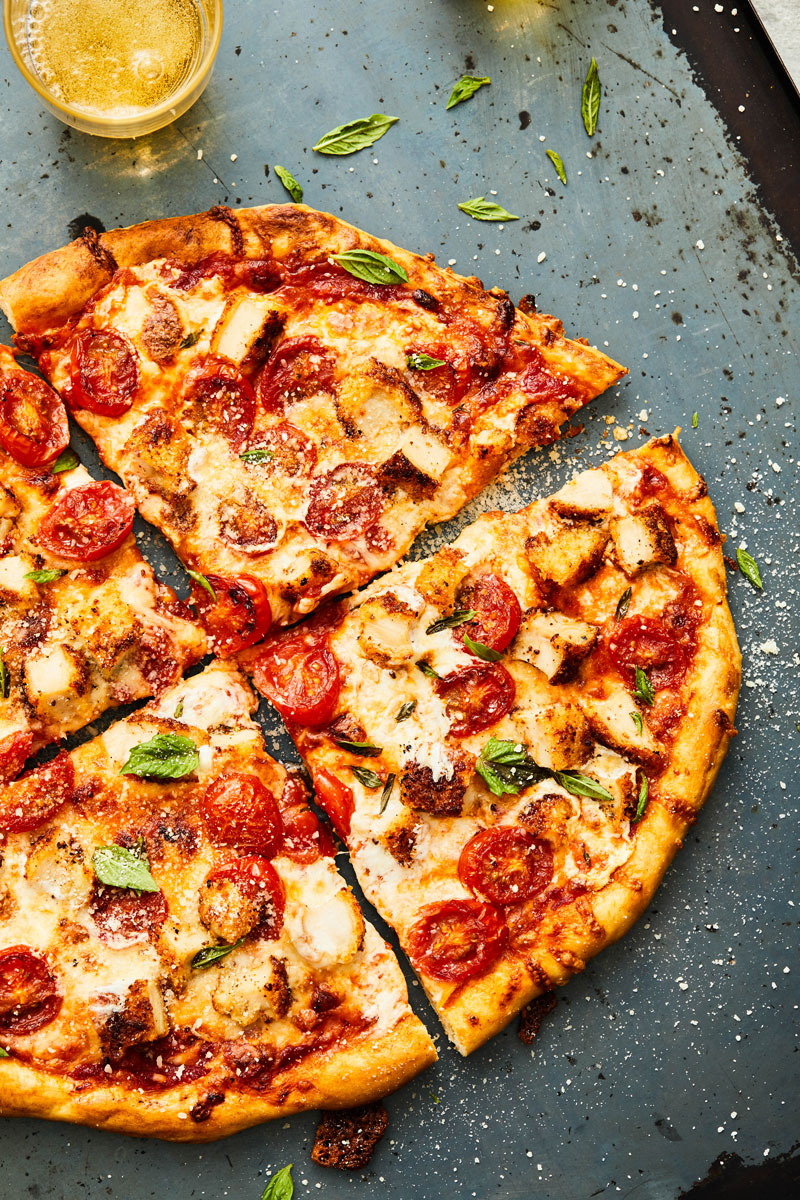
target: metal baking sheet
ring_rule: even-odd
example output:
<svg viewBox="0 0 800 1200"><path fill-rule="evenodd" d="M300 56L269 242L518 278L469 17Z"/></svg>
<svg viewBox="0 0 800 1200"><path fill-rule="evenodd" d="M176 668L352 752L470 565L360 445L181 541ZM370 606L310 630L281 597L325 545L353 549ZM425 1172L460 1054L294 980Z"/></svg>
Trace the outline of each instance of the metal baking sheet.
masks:
<svg viewBox="0 0 800 1200"><path fill-rule="evenodd" d="M682 46L688 24L745 51L747 15L703 0L695 7L664 0L666 10L627 0L496 1L360 0L230 2L216 72L203 99L170 129L136 143L106 142L71 132L42 111L2 50L0 270L4 273L67 238L91 215L107 227L209 207L285 200L273 164L284 164L304 183L307 201L512 292L535 292L541 306L630 366L630 378L590 407L582 434L521 462L445 531L446 535L492 504L511 509L560 484L577 468L682 425L684 446L707 480L731 548L744 545L762 563L764 593L731 573L731 600L745 658L739 730L714 792L645 918L567 987L531 1049L519 1043L513 1026L465 1062L438 1037L441 1062L388 1101L391 1127L368 1169L354 1178L317 1168L308 1159L317 1118L310 1113L201 1148L148 1142L32 1120L0 1124L0 1197L259 1198L269 1172L293 1161L297 1196L350 1197L567 1200L604 1195L672 1200L705 1176L719 1155L735 1175L739 1158L756 1181L797 1142L791 1038L796 1009L797 914L790 889L797 814L798 705L796 663L798 540L795 513L798 320L797 265L787 236L770 216L739 147L754 104L766 123L778 82L729 70L726 127ZM329 127L378 110L401 118L373 150L340 160L316 156L310 147ZM604 93L597 135L589 140L580 119L580 90L592 53L598 60ZM473 222L458 211L457 202L492 193L521 219L502 227ZM448 113L444 103L463 71L491 76L492 85ZM159 568L175 564L159 537L139 525L140 544ZM796 169L791 142L775 133L774 178ZM294 754L273 719L266 721L268 743L289 759ZM570 182L560 185L545 149L561 154ZM417 986L411 999L434 1033L439 1029ZM101 470L91 450L76 436L90 469Z"/></svg>

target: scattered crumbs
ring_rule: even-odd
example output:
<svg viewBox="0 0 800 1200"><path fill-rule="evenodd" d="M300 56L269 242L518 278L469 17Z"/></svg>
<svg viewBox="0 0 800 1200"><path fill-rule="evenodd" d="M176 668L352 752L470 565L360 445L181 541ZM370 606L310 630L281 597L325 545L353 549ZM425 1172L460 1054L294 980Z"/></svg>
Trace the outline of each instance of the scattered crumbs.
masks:
<svg viewBox="0 0 800 1200"><path fill-rule="evenodd" d="M734 502L734 508L737 513L743 513L746 511L744 505L738 500Z"/></svg>
<svg viewBox="0 0 800 1200"><path fill-rule="evenodd" d="M701 251L705 249L704 241L702 239L698 239L695 245L697 249Z"/></svg>
<svg viewBox="0 0 800 1200"><path fill-rule="evenodd" d="M203 152L204 153L202 149L198 149L196 153L197 160L202 160L203 156Z"/></svg>
<svg viewBox="0 0 800 1200"><path fill-rule="evenodd" d="M236 162L238 158L238 155L234 153L230 155L230 161L232 162Z"/></svg>
<svg viewBox="0 0 800 1200"><path fill-rule="evenodd" d="M760 644L759 649L762 653L770 655L778 655L779 652L779 648L774 638L771 638Z"/></svg>
<svg viewBox="0 0 800 1200"><path fill-rule="evenodd" d="M539 253L537 258L537 262L540 263L544 262L546 258L546 252L543 251Z"/></svg>

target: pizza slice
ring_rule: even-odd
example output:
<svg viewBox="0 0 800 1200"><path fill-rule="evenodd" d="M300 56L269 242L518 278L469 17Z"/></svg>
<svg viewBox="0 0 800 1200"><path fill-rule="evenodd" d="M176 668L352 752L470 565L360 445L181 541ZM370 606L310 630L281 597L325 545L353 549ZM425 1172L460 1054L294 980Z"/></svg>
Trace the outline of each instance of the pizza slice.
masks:
<svg viewBox="0 0 800 1200"><path fill-rule="evenodd" d="M556 440L563 422L626 372L602 353L564 336L560 321L537 314L531 296L516 309L505 292L438 267L431 257L412 254L299 204L232 211L227 208L84 237L37 260L0 283L0 304L17 331L17 344L33 354L74 415L135 496L141 514L165 532L185 565L208 579L194 593L219 653L228 654L259 639L271 622L283 625L313 611L325 597L353 590L398 561L425 525L451 517L520 453Z"/></svg>
<svg viewBox="0 0 800 1200"><path fill-rule="evenodd" d="M171 589L159 583L139 553L132 532L134 497L111 482L92 480L73 454L55 464L68 442L67 418L61 401L42 380L19 367L8 348L0 347L0 782L14 777L32 752L93 720L110 706L159 693L205 653L206 636Z"/></svg>
<svg viewBox="0 0 800 1200"><path fill-rule="evenodd" d="M0 898L0 1114L50 1117L128 1133L186 1141L207 1141L256 1123L309 1108L346 1107L381 1097L436 1059L433 1044L408 1005L406 985L393 952L363 917L351 892L335 869L333 840L308 809L303 784L265 753L259 726L248 716L257 701L237 669L216 662L88 743L0 789Z"/></svg>
<svg viewBox="0 0 800 1200"><path fill-rule="evenodd" d="M316 792L348 846L363 892L395 929L452 1041L466 1054L502 1027L523 1005L581 970L588 958L622 935L642 913L711 787L729 742L740 680L740 658L727 601L721 538L706 487L671 436L581 473L556 494L513 514L488 512L430 559L406 563L351 598L320 610L307 625L273 635L246 656L256 684L283 715L313 776Z"/></svg>

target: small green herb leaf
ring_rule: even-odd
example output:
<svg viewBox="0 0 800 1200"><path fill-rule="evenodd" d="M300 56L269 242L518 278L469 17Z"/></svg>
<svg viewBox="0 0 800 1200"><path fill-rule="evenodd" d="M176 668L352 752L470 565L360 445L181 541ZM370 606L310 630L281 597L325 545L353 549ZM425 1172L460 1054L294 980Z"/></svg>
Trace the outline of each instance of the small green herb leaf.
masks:
<svg viewBox="0 0 800 1200"><path fill-rule="evenodd" d="M388 776L381 795L380 810L380 815L384 812L390 799L394 786L396 778L395 774L393 773Z"/></svg>
<svg viewBox="0 0 800 1200"><path fill-rule="evenodd" d="M561 181L565 186L567 183L567 177L565 167L563 161L557 152L549 149L545 152L552 162Z"/></svg>
<svg viewBox="0 0 800 1200"><path fill-rule="evenodd" d="M4 658L5 649L0 646L0 699L7 699L10 691L10 675L8 670L5 665Z"/></svg>
<svg viewBox="0 0 800 1200"><path fill-rule="evenodd" d="M470 638L466 633L464 636L464 643L471 652L481 659L488 662L495 662L500 660L503 656L502 652L497 651L489 647Z"/></svg>
<svg viewBox="0 0 800 1200"><path fill-rule="evenodd" d="M642 819L648 802L649 788L649 782L647 776L642 773L642 778L639 793L636 814L634 820L635 824Z"/></svg>
<svg viewBox="0 0 800 1200"><path fill-rule="evenodd" d="M150 871L147 856L131 849L116 845L98 847L93 854L92 861L95 874L99 882L108 886L133 889L139 892L157 892L161 890Z"/></svg>
<svg viewBox="0 0 800 1200"><path fill-rule="evenodd" d="M653 704L655 697L655 689L646 674L638 665L635 669L635 688L632 694L634 698L642 704L649 706Z"/></svg>
<svg viewBox="0 0 800 1200"><path fill-rule="evenodd" d="M184 337L179 345L179 349L188 349L195 345L200 339L205 330L202 329L198 331L193 331L189 333Z"/></svg>
<svg viewBox="0 0 800 1200"><path fill-rule="evenodd" d="M629 608L632 595L632 590L629 586L622 593L618 601L615 612L615 621L618 622L626 616Z"/></svg>
<svg viewBox="0 0 800 1200"><path fill-rule="evenodd" d="M590 137L594 136L598 120L601 94L601 87L597 62L592 56L590 67L583 86L581 111L586 132Z"/></svg>
<svg viewBox="0 0 800 1200"><path fill-rule="evenodd" d="M460 610L456 609L450 616L442 618L434 622L425 629L426 634L431 635L446 629L453 628L470 621L477 616L477 611L469 609Z"/></svg>
<svg viewBox="0 0 800 1200"><path fill-rule="evenodd" d="M585 846L583 848L583 858L585 863L587 867L591 867L591 858L588 853Z"/></svg>
<svg viewBox="0 0 800 1200"><path fill-rule="evenodd" d="M178 719L182 716L184 708L184 702L182 698L176 706L174 713L174 719Z"/></svg>
<svg viewBox="0 0 800 1200"><path fill-rule="evenodd" d="M276 174L294 202L298 203L302 202L303 196L303 191L302 187L288 170L282 166L275 164L274 169Z"/></svg>
<svg viewBox="0 0 800 1200"><path fill-rule="evenodd" d="M246 451L239 455L240 460L247 462L260 462L272 460L275 456L275 452L266 448L254 448L256 449Z"/></svg>
<svg viewBox="0 0 800 1200"><path fill-rule="evenodd" d="M396 718L396 722L402 722L412 715L417 706L417 700L412 700L403 703L398 711Z"/></svg>
<svg viewBox="0 0 800 1200"><path fill-rule="evenodd" d="M45 583L57 580L67 574L67 569L59 568L50 568L30 571L24 575L24 579L29 579L37 583Z"/></svg>
<svg viewBox="0 0 800 1200"><path fill-rule="evenodd" d="M390 285L408 282L408 276L406 270L388 256L364 249L355 249L332 255L333 261L337 262L349 273L355 277L375 285Z"/></svg>
<svg viewBox="0 0 800 1200"><path fill-rule="evenodd" d="M458 208L476 220L494 222L516 220L520 217L511 214L503 207L482 197L478 197L458 204Z"/></svg>
<svg viewBox="0 0 800 1200"><path fill-rule="evenodd" d="M187 573L191 579L208 592L212 599L216 602L216 594L211 584L205 576L197 572L187 569Z"/></svg>
<svg viewBox="0 0 800 1200"><path fill-rule="evenodd" d="M434 369L445 365L445 360L438 359L421 352L414 352L407 355L406 364L408 369L426 371Z"/></svg>
<svg viewBox="0 0 800 1200"><path fill-rule="evenodd" d="M148 778L169 779L181 778L197 770L199 763L199 752L196 744L193 740L182 735L172 734L157 734L150 740L132 747L127 761L121 769L119 774L130 774Z"/></svg>
<svg viewBox="0 0 800 1200"><path fill-rule="evenodd" d="M350 154L371 146L385 134L399 118L380 114L373 114L368 117L355 120L336 127L324 135L312 148L319 153L341 156Z"/></svg>
<svg viewBox="0 0 800 1200"><path fill-rule="evenodd" d="M491 84L491 77L476 77L465 74L455 85L447 102L446 109L448 110L471 97L482 87Z"/></svg>
<svg viewBox="0 0 800 1200"><path fill-rule="evenodd" d="M759 568L754 558L746 551L740 547L737 550L737 562L742 573L756 589L763 590L763 584Z"/></svg>
<svg viewBox="0 0 800 1200"><path fill-rule="evenodd" d="M71 470L80 465L80 461L76 452L70 448L66 448L56 459L51 469L52 474L57 474Z"/></svg>
<svg viewBox="0 0 800 1200"><path fill-rule="evenodd" d="M440 1099L432 1090L430 1093L432 1099L434 1103L438 1104L440 1103Z"/></svg>
<svg viewBox="0 0 800 1200"><path fill-rule="evenodd" d="M289 1164L270 1178L260 1200L292 1200L294 1193L294 1188L291 1173L293 1164Z"/></svg>
<svg viewBox="0 0 800 1200"><path fill-rule="evenodd" d="M382 748L374 744L366 742L357 742L344 739L334 738L336 745L341 749L352 754L364 757L378 757L382 752Z"/></svg>
<svg viewBox="0 0 800 1200"><path fill-rule="evenodd" d="M567 771L552 771L552 778L568 792L573 795L586 797L613 803L613 797L609 791L594 779L577 771L569 770Z"/></svg>
<svg viewBox="0 0 800 1200"><path fill-rule="evenodd" d="M550 772L538 766L529 755L527 745L515 742L491 737L482 750L476 764L476 769L494 795L517 794L533 784L549 776Z"/></svg>
<svg viewBox="0 0 800 1200"><path fill-rule="evenodd" d="M4 1047L0 1047L0 1058L9 1058L10 1056L8 1052Z"/></svg>
<svg viewBox="0 0 800 1200"><path fill-rule="evenodd" d="M416 664L417 668L420 672L428 677L435 679L441 679L441 677L435 669L428 663L424 661L418 661Z"/></svg>
<svg viewBox="0 0 800 1200"><path fill-rule="evenodd" d="M350 766L349 769L355 778L366 788L371 790L375 790L381 787L383 783L382 778L375 772L367 768L359 766Z"/></svg>
<svg viewBox="0 0 800 1200"><path fill-rule="evenodd" d="M692 427L696 429L698 426L698 411L694 411L692 418Z"/></svg>
<svg viewBox="0 0 800 1200"><path fill-rule="evenodd" d="M630 715L633 722L639 735L643 734L643 719L641 715L638 711L632 711Z"/></svg>
<svg viewBox="0 0 800 1200"><path fill-rule="evenodd" d="M209 945L198 951L192 959L190 965L192 969L205 969L227 957L232 951L241 946L245 939L241 938L232 944Z"/></svg>

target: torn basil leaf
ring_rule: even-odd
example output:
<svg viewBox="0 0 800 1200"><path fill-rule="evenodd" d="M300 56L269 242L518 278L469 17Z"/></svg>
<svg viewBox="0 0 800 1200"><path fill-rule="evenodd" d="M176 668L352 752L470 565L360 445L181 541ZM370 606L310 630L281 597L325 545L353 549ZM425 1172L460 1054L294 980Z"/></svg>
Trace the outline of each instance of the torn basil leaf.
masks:
<svg viewBox="0 0 800 1200"><path fill-rule="evenodd" d="M302 202L303 196L303 190L301 186L287 169L281 166L276 164L274 168L276 174L294 202L298 203Z"/></svg>
<svg viewBox="0 0 800 1200"><path fill-rule="evenodd" d="M68 471L73 469L80 465L80 461L78 455L73 449L68 447L57 457L51 469L51 474L56 474Z"/></svg>
<svg viewBox="0 0 800 1200"><path fill-rule="evenodd" d="M464 75L454 86L446 106L447 110L469 99L482 87L491 84L491 77L479 77Z"/></svg>
<svg viewBox="0 0 800 1200"><path fill-rule="evenodd" d="M176 706L174 713L174 719L178 719L182 716L184 708L184 702L182 698Z"/></svg>
<svg viewBox="0 0 800 1200"><path fill-rule="evenodd" d="M754 558L745 550L740 547L737 550L737 559L738 565L742 573L756 589L763 590L763 584L759 568Z"/></svg>
<svg viewBox="0 0 800 1200"><path fill-rule="evenodd" d="M187 569L187 573L191 579L208 592L212 599L216 602L216 594L211 584L205 576L197 572Z"/></svg>
<svg viewBox="0 0 800 1200"><path fill-rule="evenodd" d="M466 633L464 636L464 643L471 652L479 658L488 662L495 662L500 660L503 656L502 652L497 651L489 647L470 638Z"/></svg>
<svg viewBox="0 0 800 1200"><path fill-rule="evenodd" d="M644 814L648 802L649 790L649 782L647 776L642 773L642 779L639 794L636 813L633 823L638 823Z"/></svg>
<svg viewBox="0 0 800 1200"><path fill-rule="evenodd" d="M150 740L132 747L127 761L120 770L120 774L129 774L147 778L166 779L175 779L182 778L196 771L199 765L199 754L197 745L193 740L182 735L172 734L157 734Z"/></svg>
<svg viewBox="0 0 800 1200"><path fill-rule="evenodd" d="M632 694L634 698L642 704L649 706L652 705L655 699L655 689L643 669L637 666L635 669L635 688Z"/></svg>
<svg viewBox="0 0 800 1200"><path fill-rule="evenodd" d="M551 777L568 792L573 795L581 797L586 797L613 803L613 797L609 791L594 779L576 770L550 771Z"/></svg>
<svg viewBox="0 0 800 1200"><path fill-rule="evenodd" d="M254 448L239 455L240 460L247 462L262 462L272 460L275 456L275 452L266 448Z"/></svg>
<svg viewBox="0 0 800 1200"><path fill-rule="evenodd" d="M383 781L381 777L375 772L367 768L359 766L350 766L349 769L355 778L367 789L374 790L381 788Z"/></svg>
<svg viewBox="0 0 800 1200"><path fill-rule="evenodd" d="M418 661L416 664L417 668L420 672L428 677L438 680L442 678L430 664L424 661Z"/></svg>
<svg viewBox="0 0 800 1200"><path fill-rule="evenodd" d="M458 204L458 208L474 219L493 222L517 220L519 217L509 213L505 208L491 201L487 201L484 197L478 197Z"/></svg>
<svg viewBox="0 0 800 1200"><path fill-rule="evenodd" d="M324 154L342 156L351 154L372 145L385 134L399 118L382 114L373 114L369 117L357 119L334 128L327 133L313 146L313 150Z"/></svg>
<svg viewBox="0 0 800 1200"><path fill-rule="evenodd" d="M615 612L615 621L618 622L626 616L629 609L630 603L632 596L632 588L628 587L622 593L618 601Z"/></svg>
<svg viewBox="0 0 800 1200"><path fill-rule="evenodd" d="M696 429L698 426L699 417L697 411L694 411L692 418L692 427Z"/></svg>
<svg viewBox="0 0 800 1200"><path fill-rule="evenodd" d="M234 943L228 944L211 945L204 947L195 954L190 963L191 969L205 969L227 957L232 951L241 946L245 939L241 938Z"/></svg>
<svg viewBox="0 0 800 1200"><path fill-rule="evenodd" d="M533 784L549 776L550 772L536 764L528 753L528 747L521 743L491 737L483 748L476 764L476 769L494 795L517 794Z"/></svg>
<svg viewBox="0 0 800 1200"><path fill-rule="evenodd" d="M592 56L590 67L583 86L581 111L585 128L588 135L592 137L596 131L598 120L601 95L601 87L597 62Z"/></svg>
<svg viewBox="0 0 800 1200"><path fill-rule="evenodd" d="M364 757L378 757L382 752L382 747L366 742L357 742L344 739L334 738L336 745L341 749L352 754Z"/></svg>
<svg viewBox="0 0 800 1200"><path fill-rule="evenodd" d="M408 275L404 268L389 257L380 253L364 249L354 249L330 256L333 260L343 267L346 271L355 277L375 285L390 285L408 282Z"/></svg>
<svg viewBox="0 0 800 1200"><path fill-rule="evenodd" d="M426 634L431 635L446 629L453 628L472 620L477 616L477 611L469 609L456 609L450 616L442 618L434 622L425 629Z"/></svg>
<svg viewBox="0 0 800 1200"><path fill-rule="evenodd" d="M630 715L636 728L638 734L641 735L643 731L643 720L641 714L637 711L632 711Z"/></svg>
<svg viewBox="0 0 800 1200"><path fill-rule="evenodd" d="M397 776L393 773L388 776L381 795L380 810L380 814L383 814L389 802Z"/></svg>
<svg viewBox="0 0 800 1200"><path fill-rule="evenodd" d="M54 581L62 577L67 573L67 569L61 568L50 568L30 571L24 575L24 579L29 579L37 583L44 583Z"/></svg>
<svg viewBox="0 0 800 1200"><path fill-rule="evenodd" d="M260 1200L292 1200L294 1193L294 1187L291 1173L293 1164L289 1164L270 1178Z"/></svg>
<svg viewBox="0 0 800 1200"><path fill-rule="evenodd" d="M0 1058L9 1058L10 1056L8 1051L4 1048L0 1046Z"/></svg>
<svg viewBox="0 0 800 1200"><path fill-rule="evenodd" d="M412 352L407 356L406 363L408 369L425 371L432 370L445 365L445 360L438 359L421 352Z"/></svg>
<svg viewBox="0 0 800 1200"><path fill-rule="evenodd" d="M200 339L204 331L203 329L199 331L192 331L183 338L179 345L179 349L188 349L195 345Z"/></svg>
<svg viewBox="0 0 800 1200"><path fill-rule="evenodd" d="M396 722L402 722L412 715L417 706L417 700L412 700L403 703L398 711L396 718Z"/></svg>
<svg viewBox="0 0 800 1200"><path fill-rule="evenodd" d="M567 183L567 177L565 167L563 161L557 152L549 149L545 152L552 162L559 178L565 186Z"/></svg>
<svg viewBox="0 0 800 1200"><path fill-rule="evenodd" d="M160 887L151 874L146 854L117 845L98 847L93 854L92 863L96 877L100 883L109 886L132 889L141 892L159 892Z"/></svg>

